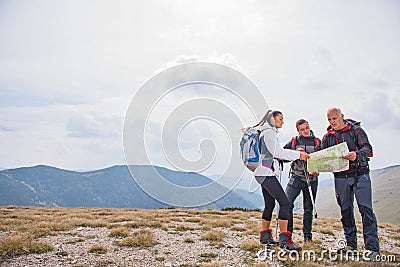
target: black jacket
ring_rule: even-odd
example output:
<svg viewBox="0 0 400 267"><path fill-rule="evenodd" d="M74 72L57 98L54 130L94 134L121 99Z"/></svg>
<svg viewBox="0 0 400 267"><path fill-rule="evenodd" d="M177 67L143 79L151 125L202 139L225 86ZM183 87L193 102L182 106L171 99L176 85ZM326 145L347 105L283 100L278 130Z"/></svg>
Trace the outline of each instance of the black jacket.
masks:
<svg viewBox="0 0 400 267"><path fill-rule="evenodd" d="M349 170L334 173L335 178L346 177L355 177L353 176L369 173L368 157L372 155L373 151L368 139L367 135L361 127L353 125L349 121L345 121L345 126L342 130L336 131L329 127L328 126L328 131L324 136L322 140L322 149L330 147L343 142L346 142L349 149L349 151L355 151L357 156L355 161L350 161L350 165Z"/></svg>

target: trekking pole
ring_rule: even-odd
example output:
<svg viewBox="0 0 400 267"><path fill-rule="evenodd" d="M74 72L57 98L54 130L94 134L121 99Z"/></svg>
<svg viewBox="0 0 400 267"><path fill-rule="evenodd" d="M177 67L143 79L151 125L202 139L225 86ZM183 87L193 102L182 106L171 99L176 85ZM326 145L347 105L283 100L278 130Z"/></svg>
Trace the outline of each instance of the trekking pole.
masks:
<svg viewBox="0 0 400 267"><path fill-rule="evenodd" d="M279 205L279 201L277 205L276 223L275 234L277 240L278 238L278 216L280 207ZM283 166L283 162L281 161L280 160L278 165L279 167L279 184L281 184L282 176Z"/></svg>
<svg viewBox="0 0 400 267"><path fill-rule="evenodd" d="M315 202L315 200L312 191L311 185L310 183L308 174L305 165L307 164L305 163L302 164L306 179L307 186L309 190L310 196L312 203L313 207L314 217L315 217L318 231L319 234L321 234L320 227L318 220L318 216L316 207Z"/></svg>

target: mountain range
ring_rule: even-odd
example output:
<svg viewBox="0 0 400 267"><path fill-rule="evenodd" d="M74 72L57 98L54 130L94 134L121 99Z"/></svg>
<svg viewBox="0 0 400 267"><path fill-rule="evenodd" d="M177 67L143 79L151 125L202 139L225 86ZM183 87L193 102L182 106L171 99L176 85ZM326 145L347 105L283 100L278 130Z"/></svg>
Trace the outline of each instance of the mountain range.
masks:
<svg viewBox="0 0 400 267"><path fill-rule="evenodd" d="M14 205L19 206L43 206L76 207L132 208L167 208L172 206L159 201L146 194L133 178L126 165L118 165L103 169L81 172L65 170L44 165L0 170L0 206ZM400 223L399 203L400 197L398 193L400 189L400 165L371 171L373 202L374 210L379 222ZM245 189L249 181L248 177L242 182L246 185L238 186L221 198L198 208L203 209L220 209L228 207L238 207L248 209L263 208L263 199L259 189L251 193ZM319 185L317 200L317 210L320 217L329 217L340 218L340 211L335 199L333 179L322 175ZM203 175L191 172L182 172L170 170L166 168L154 166L158 173L165 179L174 184L187 187L203 186L214 181ZM135 166L136 175L151 178L153 166ZM302 213L301 195L295 205L294 213ZM355 202L355 218L360 219L359 213ZM221 185L217 190L225 190Z"/></svg>
<svg viewBox="0 0 400 267"><path fill-rule="evenodd" d="M171 206L154 199L144 192L133 179L127 166L121 165L93 171L83 172L70 171L43 165L33 166L0 171L0 205L37 206L80 207L130 208L167 208ZM207 177L196 173L175 171L160 167L154 167L161 176L173 184L188 187L195 187L205 185L214 181ZM240 207L248 209L256 208L251 200L244 198L250 193L244 192L238 193L231 191L216 201L198 208L220 209L227 207ZM153 166L135 166L136 174L151 178ZM217 190L223 190L222 186L217 184Z"/></svg>

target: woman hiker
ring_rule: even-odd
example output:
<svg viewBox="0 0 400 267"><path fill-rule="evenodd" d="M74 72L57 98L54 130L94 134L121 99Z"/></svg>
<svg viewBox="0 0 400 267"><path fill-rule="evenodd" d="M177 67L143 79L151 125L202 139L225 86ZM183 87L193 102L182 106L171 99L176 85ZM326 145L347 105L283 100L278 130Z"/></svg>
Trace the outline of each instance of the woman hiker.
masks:
<svg viewBox="0 0 400 267"><path fill-rule="evenodd" d="M300 251L301 247L296 246L292 241L292 233L287 231L290 203L282 187L277 178L279 175L278 159L291 161L299 159L305 161L310 157L306 152L287 149L283 149L280 145L277 135L278 129L283 127L283 116L282 112L274 110L269 110L264 116L260 122L254 126L257 130L261 131L260 136L260 150L261 158L257 168L255 169L254 174L256 181L262 186L262 193L264 198L265 206L262 216L262 228L260 232L260 243L267 244L277 245L278 242L273 239L272 235L272 231L270 227L272 215L275 205L275 199L279 204L278 221L280 232L279 236L279 246L288 250L293 250Z"/></svg>

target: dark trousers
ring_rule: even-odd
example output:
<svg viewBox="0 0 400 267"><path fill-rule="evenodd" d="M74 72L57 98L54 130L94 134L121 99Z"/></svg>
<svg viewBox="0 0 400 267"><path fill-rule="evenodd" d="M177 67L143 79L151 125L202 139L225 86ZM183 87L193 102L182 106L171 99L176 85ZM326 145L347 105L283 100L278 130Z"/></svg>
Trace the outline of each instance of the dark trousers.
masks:
<svg viewBox="0 0 400 267"><path fill-rule="evenodd" d="M306 181L301 180L297 175L292 175L286 187L285 192L288 198L290 204L289 211L288 227L288 231L293 232L293 213L294 203L296 199L302 191L303 199L303 229L302 227L304 238L312 239L312 230L313 208L313 204L310 194L308 186ZM316 198L318 184L318 180L310 182L310 184L314 201Z"/></svg>
<svg viewBox="0 0 400 267"><path fill-rule="evenodd" d="M284 220L288 220L289 208L289 202L285 193L281 185L278 180L275 176L255 176L256 180L261 184L262 192L264 200L265 207L261 218L267 221L271 221L273 211L275 207L275 200L277 200L279 204L278 219Z"/></svg>
<svg viewBox="0 0 400 267"><path fill-rule="evenodd" d="M349 246L357 248L357 231L354 216L354 195L356 198L357 204L362 217L363 233L365 248L368 250L379 252L379 242L377 232L377 221L372 206L371 180L369 174L365 174L357 177L341 178L335 178L335 189L337 201L341 210L341 220L343 227L348 247Z"/></svg>

